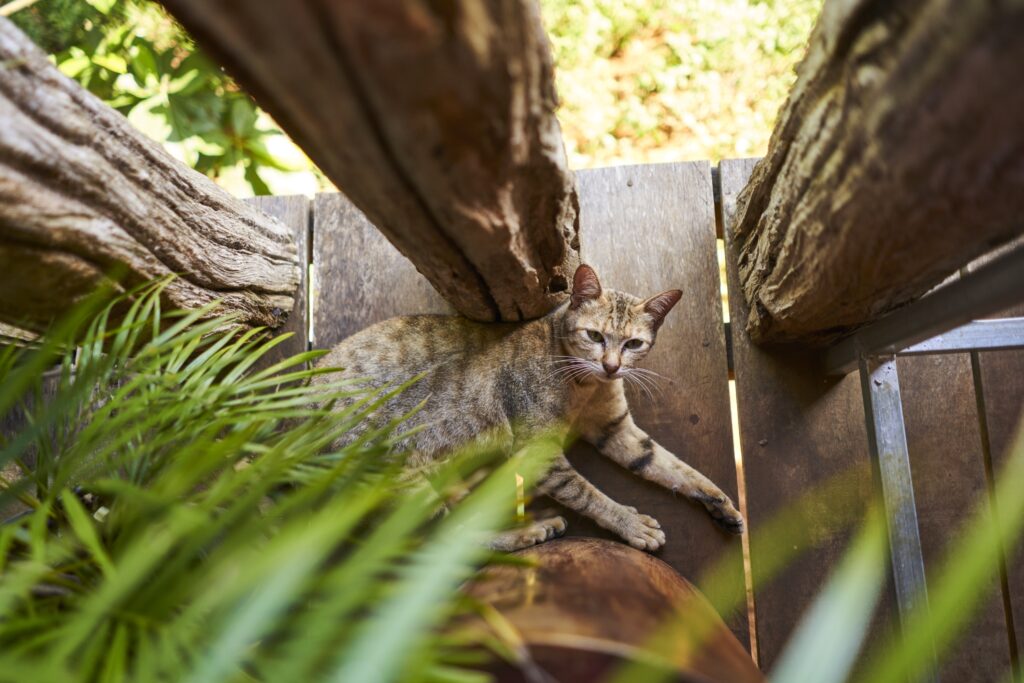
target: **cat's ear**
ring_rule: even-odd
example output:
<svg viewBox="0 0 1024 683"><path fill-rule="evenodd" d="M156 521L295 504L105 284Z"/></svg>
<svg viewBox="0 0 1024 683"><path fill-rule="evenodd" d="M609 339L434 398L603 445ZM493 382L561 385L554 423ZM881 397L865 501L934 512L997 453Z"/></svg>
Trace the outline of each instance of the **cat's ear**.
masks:
<svg viewBox="0 0 1024 683"><path fill-rule="evenodd" d="M581 264L577 269L574 274L570 308L575 310L586 301L596 299L601 295L602 289L596 273L589 265Z"/></svg>
<svg viewBox="0 0 1024 683"><path fill-rule="evenodd" d="M683 291L675 289L666 291L649 298L642 303L643 310L653 318L655 331L659 328L667 315L678 302L681 298Z"/></svg>

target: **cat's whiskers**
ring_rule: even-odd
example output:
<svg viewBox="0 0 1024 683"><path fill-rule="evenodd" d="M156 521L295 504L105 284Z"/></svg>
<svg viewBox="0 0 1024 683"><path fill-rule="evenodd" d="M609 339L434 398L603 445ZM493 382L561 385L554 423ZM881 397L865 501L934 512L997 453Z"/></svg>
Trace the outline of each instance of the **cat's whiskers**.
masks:
<svg viewBox="0 0 1024 683"><path fill-rule="evenodd" d="M639 374L649 377L655 378L666 381L672 383L671 379L654 371L647 368L635 367L630 369L635 371Z"/></svg>
<svg viewBox="0 0 1024 683"><path fill-rule="evenodd" d="M647 377L641 373L636 372L637 368L630 368L623 371L623 379L637 387L645 393L651 402L655 401L654 390L661 394L661 388L655 384L651 378Z"/></svg>
<svg viewBox="0 0 1024 683"><path fill-rule="evenodd" d="M558 367L544 377L543 381L556 377L562 380L568 380L576 376L581 373L590 370L586 367L584 359L576 357L569 357L565 359L553 359L551 363L561 363L560 367Z"/></svg>
<svg viewBox="0 0 1024 683"><path fill-rule="evenodd" d="M628 375L624 375L624 379L643 392L652 403L654 402L654 397L649 387L640 380L638 375Z"/></svg>
<svg viewBox="0 0 1024 683"><path fill-rule="evenodd" d="M658 384L655 379L644 374L638 374L636 378L648 385L656 396L660 396L664 393L662 385Z"/></svg>

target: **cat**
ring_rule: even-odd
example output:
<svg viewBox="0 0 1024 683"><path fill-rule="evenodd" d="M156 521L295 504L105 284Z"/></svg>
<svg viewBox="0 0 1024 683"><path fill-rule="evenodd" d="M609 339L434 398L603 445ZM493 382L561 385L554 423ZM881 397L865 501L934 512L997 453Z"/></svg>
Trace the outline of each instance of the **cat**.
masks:
<svg viewBox="0 0 1024 683"><path fill-rule="evenodd" d="M633 422L624 390L624 380L642 372L636 366L653 347L659 327L683 294L676 289L644 299L603 288L593 268L583 264L575 271L570 298L543 318L523 323L480 323L456 316L422 315L392 318L367 328L343 341L317 362L319 367L343 367L342 377L365 378L372 387L395 386L419 374L425 375L373 414L375 421L392 420L408 413L422 401L425 405L408 420L419 429L398 446L408 449L419 463L435 462L484 434L495 435L509 453L529 436L562 424L627 470L702 504L721 527L740 534L745 522L731 501L714 483L661 446ZM537 489L567 508L587 516L634 547L652 552L667 541L656 519L616 502L589 482L560 453L537 482ZM564 533L565 518L553 517L497 534L489 544L495 549L511 551L534 545ZM320 375L314 381L327 383L338 376Z"/></svg>

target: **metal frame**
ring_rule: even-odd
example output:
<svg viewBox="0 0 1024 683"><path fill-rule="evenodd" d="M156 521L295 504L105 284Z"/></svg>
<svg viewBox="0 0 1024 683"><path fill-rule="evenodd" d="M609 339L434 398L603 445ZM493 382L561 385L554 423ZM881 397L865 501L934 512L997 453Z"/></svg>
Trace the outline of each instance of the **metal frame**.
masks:
<svg viewBox="0 0 1024 683"><path fill-rule="evenodd" d="M892 571L901 626L906 626L909 614L928 610L927 589L896 362L896 357L940 353L959 353L1024 348L1024 318L965 321L1000 311L1024 299L1024 248L1017 248L956 281L866 327L832 347L826 354L826 365L830 374L845 374L855 369L859 370L870 453L887 520ZM933 652L931 665L919 681L937 681L937 669Z"/></svg>
<svg viewBox="0 0 1024 683"><path fill-rule="evenodd" d="M1024 246L993 260L969 274L857 331L828 350L825 361L828 374L847 374L857 369L860 356L895 354L973 320L997 313L1024 300Z"/></svg>

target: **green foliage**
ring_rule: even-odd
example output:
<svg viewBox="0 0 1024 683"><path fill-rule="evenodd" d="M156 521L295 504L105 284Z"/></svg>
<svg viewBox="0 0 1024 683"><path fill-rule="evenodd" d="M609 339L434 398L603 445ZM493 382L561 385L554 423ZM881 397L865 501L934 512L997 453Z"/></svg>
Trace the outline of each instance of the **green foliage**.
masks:
<svg viewBox="0 0 1024 683"><path fill-rule="evenodd" d="M455 599L458 586L486 558L480 536L507 521L514 509L514 472L533 475L551 453L543 448L505 463L446 518L437 521L438 493L495 454L466 452L432 475L434 486L400 475L402 460L390 450L401 424L370 431L348 446L331 446L391 394L339 380L313 389L306 383L316 372L305 367L319 352L303 353L261 370L257 362L280 340L230 330L230 317L209 317L212 311L162 313L159 282L113 304L81 312L48 335L41 348L0 350L0 415L19 405L30 416L22 432L0 440L0 465L18 463L22 477L0 480L0 510L19 500L28 511L0 528L0 671L16 680L54 681L399 680L450 680L478 649L474 640L439 627L468 607ZM55 395L41 402L43 368L58 360ZM345 396L358 400L342 412L330 412L334 401ZM114 324L111 312L127 313Z"/></svg>
<svg viewBox="0 0 1024 683"><path fill-rule="evenodd" d="M282 161L268 150L267 141L281 134L224 72L200 52L181 28L155 3L127 0L43 0L11 17L36 42L52 54L60 70L128 117L139 130L156 140L166 143L168 150L190 166L216 179L231 171L240 172L255 194L270 194L270 189L261 174L264 170L295 171L299 167Z"/></svg>
<svg viewBox="0 0 1024 683"><path fill-rule="evenodd" d="M698 0L540 0L555 55L557 82L562 105L558 113L572 167L600 166L611 162L676 161L682 159L721 159L763 154L777 113L796 76L792 70L801 55L823 0L723 0L715 3Z"/></svg>

